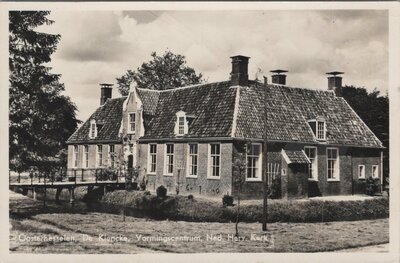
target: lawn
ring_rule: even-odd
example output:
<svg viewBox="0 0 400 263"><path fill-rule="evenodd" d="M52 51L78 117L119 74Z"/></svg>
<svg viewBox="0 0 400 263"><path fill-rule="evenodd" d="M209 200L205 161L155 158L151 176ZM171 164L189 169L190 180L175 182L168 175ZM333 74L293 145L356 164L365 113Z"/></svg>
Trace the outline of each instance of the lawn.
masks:
<svg viewBox="0 0 400 263"><path fill-rule="evenodd" d="M10 199L11 218L10 241L10 252L25 253L141 253L164 252L189 253L232 252L310 252L329 251L387 243L389 242L389 226L388 219L382 219L317 223L269 223L267 235L261 231L261 223L239 223L239 230L240 241L229 239L235 235L235 225L231 223L203 222L193 222L162 220L158 221L144 218L126 217L124 222L121 215L95 212L91 213L79 212L79 209L67 209L68 204L56 206L50 202L45 210L41 208L42 202L15 194L11 194ZM70 240L45 240L44 237L62 237ZM195 239L187 241L178 239L185 237ZM177 240L164 240L171 237Z"/></svg>

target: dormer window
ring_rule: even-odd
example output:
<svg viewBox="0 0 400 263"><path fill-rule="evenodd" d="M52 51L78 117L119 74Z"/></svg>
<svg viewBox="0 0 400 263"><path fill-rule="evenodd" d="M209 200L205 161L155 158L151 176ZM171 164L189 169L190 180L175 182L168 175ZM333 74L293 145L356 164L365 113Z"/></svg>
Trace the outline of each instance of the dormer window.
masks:
<svg viewBox="0 0 400 263"><path fill-rule="evenodd" d="M97 127L96 122L93 118L90 122L89 137L89 139L95 139L97 136Z"/></svg>
<svg viewBox="0 0 400 263"><path fill-rule="evenodd" d="M316 139L319 140L326 140L326 123L324 118L319 117L314 120L309 120L308 123L310 126L313 132Z"/></svg>
<svg viewBox="0 0 400 263"><path fill-rule="evenodd" d="M135 133L136 129L136 113L132 112L130 112L128 117L129 119L129 125L128 130L129 128L129 133Z"/></svg>
<svg viewBox="0 0 400 263"><path fill-rule="evenodd" d="M186 112L180 111L176 113L176 118L177 116L175 127L175 135L178 136L182 136L188 133L188 126L187 117L185 113Z"/></svg>

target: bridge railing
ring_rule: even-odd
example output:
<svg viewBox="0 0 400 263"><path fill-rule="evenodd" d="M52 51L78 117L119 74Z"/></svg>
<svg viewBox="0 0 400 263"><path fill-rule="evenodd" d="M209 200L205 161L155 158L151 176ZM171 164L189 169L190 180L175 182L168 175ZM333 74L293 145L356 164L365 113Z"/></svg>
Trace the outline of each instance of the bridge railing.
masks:
<svg viewBox="0 0 400 263"><path fill-rule="evenodd" d="M32 184L36 183L53 184L57 182L73 182L78 183L85 182L89 183L106 182L114 182L121 183L125 182L125 178L132 178L133 173L134 173L133 169L128 169L127 171L120 169L94 168L73 168L69 169L63 169L55 173L37 173L39 172L31 173L9 175L9 180L10 184L17 183L28 183Z"/></svg>

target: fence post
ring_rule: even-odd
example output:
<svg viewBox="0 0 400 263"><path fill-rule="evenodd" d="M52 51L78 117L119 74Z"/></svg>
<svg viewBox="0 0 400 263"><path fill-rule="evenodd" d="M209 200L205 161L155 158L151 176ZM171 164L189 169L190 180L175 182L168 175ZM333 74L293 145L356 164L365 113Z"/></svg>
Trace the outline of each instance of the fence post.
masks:
<svg viewBox="0 0 400 263"><path fill-rule="evenodd" d="M97 185L97 175L98 171L96 167L95 172L95 181Z"/></svg>
<svg viewBox="0 0 400 263"><path fill-rule="evenodd" d="M84 170L82 167L81 172L81 180L83 183L84 179Z"/></svg>
<svg viewBox="0 0 400 263"><path fill-rule="evenodd" d="M75 184L76 184L77 180L77 171L75 168L74 173L75 177L74 175Z"/></svg>

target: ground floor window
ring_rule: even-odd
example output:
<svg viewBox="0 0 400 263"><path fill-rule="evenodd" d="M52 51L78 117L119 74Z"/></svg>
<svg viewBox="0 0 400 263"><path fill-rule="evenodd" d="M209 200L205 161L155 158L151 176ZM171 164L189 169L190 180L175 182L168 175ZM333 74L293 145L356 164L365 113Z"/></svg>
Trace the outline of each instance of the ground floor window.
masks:
<svg viewBox="0 0 400 263"><path fill-rule="evenodd" d="M328 180L339 180L339 160L338 149L336 148L327 148L327 174Z"/></svg>
<svg viewBox="0 0 400 263"><path fill-rule="evenodd" d="M89 147L88 145L84 145L84 159L85 167L88 168L89 166Z"/></svg>
<svg viewBox="0 0 400 263"><path fill-rule="evenodd" d="M220 177L221 163L220 165L221 157L221 153L220 144L210 144L209 147L209 161L208 159L209 167L209 178L213 178L217 179Z"/></svg>
<svg viewBox="0 0 400 263"><path fill-rule="evenodd" d="M317 152L317 148L315 147L305 147L304 150L306 155L310 161L309 170L308 168L309 179L314 180L318 180L318 167Z"/></svg>
<svg viewBox="0 0 400 263"><path fill-rule="evenodd" d="M149 147L148 170L149 173L156 173L156 169L157 155L157 144L149 144Z"/></svg>
<svg viewBox="0 0 400 263"><path fill-rule="evenodd" d="M252 143L252 144L247 145L246 158L246 167L246 180L251 181L253 181L251 180L257 181L261 180L261 166L262 162L261 151L261 144Z"/></svg>
<svg viewBox="0 0 400 263"><path fill-rule="evenodd" d="M97 145L97 167L99 167L103 166L103 146L101 145Z"/></svg>
<svg viewBox="0 0 400 263"><path fill-rule="evenodd" d="M110 165L113 169L115 165L115 145L109 145L109 149Z"/></svg>
<svg viewBox="0 0 400 263"><path fill-rule="evenodd" d="M188 161L188 175L191 176L197 176L198 172L198 144L189 144Z"/></svg>
<svg viewBox="0 0 400 263"><path fill-rule="evenodd" d="M363 179L365 179L365 165L358 165L358 178Z"/></svg>
<svg viewBox="0 0 400 263"><path fill-rule="evenodd" d="M165 158L166 156L165 163L165 174L167 175L171 175L173 174L174 158L174 145L172 144L166 144L166 151Z"/></svg>
<svg viewBox="0 0 400 263"><path fill-rule="evenodd" d="M78 165L78 152L79 154L78 148L79 150L78 145L74 145L73 156L73 163L74 167L77 167Z"/></svg>
<svg viewBox="0 0 400 263"><path fill-rule="evenodd" d="M379 165L372 165L372 176L373 178L377 178L379 177L378 166Z"/></svg>

